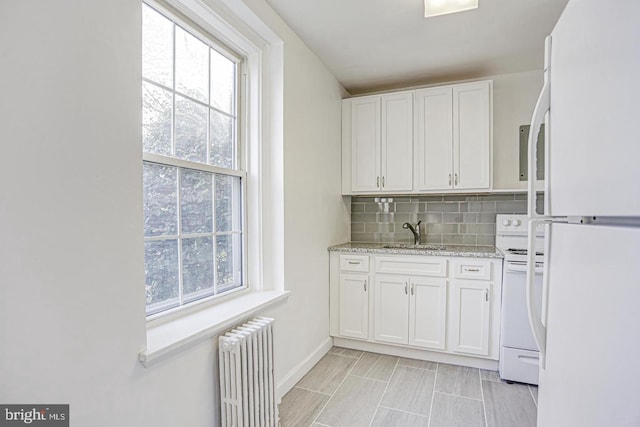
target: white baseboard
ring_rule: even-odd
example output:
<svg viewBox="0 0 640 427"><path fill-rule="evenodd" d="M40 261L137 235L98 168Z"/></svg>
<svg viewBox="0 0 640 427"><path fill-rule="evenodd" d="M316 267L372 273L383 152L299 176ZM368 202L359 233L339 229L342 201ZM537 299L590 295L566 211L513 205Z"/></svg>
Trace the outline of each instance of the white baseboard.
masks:
<svg viewBox="0 0 640 427"><path fill-rule="evenodd" d="M327 337L309 356L287 373L284 377L277 385L276 396L279 403L283 396L298 382L308 373L333 346L333 340L331 337Z"/></svg>

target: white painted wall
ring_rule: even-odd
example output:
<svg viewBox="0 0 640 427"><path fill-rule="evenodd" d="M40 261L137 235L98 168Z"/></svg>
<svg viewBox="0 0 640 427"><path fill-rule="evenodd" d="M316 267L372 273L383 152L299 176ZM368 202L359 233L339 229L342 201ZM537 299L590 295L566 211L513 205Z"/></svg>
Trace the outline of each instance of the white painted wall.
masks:
<svg viewBox="0 0 640 427"><path fill-rule="evenodd" d="M3 2L0 11L0 79L3 165L0 169L0 221L3 231L0 246L0 379L0 401L10 403L71 403L72 425L110 426L121 414L125 425L144 425L140 406L159 392L146 393L139 381L146 381L135 358L145 339L141 209L140 5L136 0L92 1L76 0L61 2L35 1Z"/></svg>
<svg viewBox="0 0 640 427"><path fill-rule="evenodd" d="M213 343L203 343L145 370L136 359L145 339L143 277L140 127L140 4L138 0L69 0L62 2L28 0L0 3L0 124L2 128L2 165L0 172L0 221L3 230L0 246L0 403L71 403L71 426L213 426L217 422L216 351ZM284 39L284 244L284 286L294 292L286 303L271 311L277 322L276 367L279 381L295 378L311 353L328 344L328 255L325 247L348 239L350 218L340 193L340 100L343 90L322 64L261 0L244 1Z"/></svg>
<svg viewBox="0 0 640 427"><path fill-rule="evenodd" d="M527 185L526 181L519 182L519 126L530 123L537 98L543 83L543 70L526 72L493 76L494 134L494 189L521 189L526 190Z"/></svg>
<svg viewBox="0 0 640 427"><path fill-rule="evenodd" d="M284 218L284 262L285 288L292 291L288 304L268 314L277 319L276 349L280 352L276 359L276 370L282 393L291 387L329 344L329 260L327 247L350 240L350 200L345 201L339 196L341 183L341 99L346 93L320 61L263 0L244 0L285 42L284 95Z"/></svg>

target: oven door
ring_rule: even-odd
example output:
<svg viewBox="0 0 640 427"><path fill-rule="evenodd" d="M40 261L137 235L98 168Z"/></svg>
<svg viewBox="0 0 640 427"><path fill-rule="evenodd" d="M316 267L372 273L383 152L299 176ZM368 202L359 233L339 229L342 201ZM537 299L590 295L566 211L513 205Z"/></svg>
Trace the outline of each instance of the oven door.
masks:
<svg viewBox="0 0 640 427"><path fill-rule="evenodd" d="M531 329L528 316L526 298L526 262L512 261L506 261L503 280L502 323L502 346L527 350L538 351ZM535 280L535 296L534 303L536 309L539 315L541 311L542 291L542 276L543 268L542 264L537 263L535 270L536 275Z"/></svg>

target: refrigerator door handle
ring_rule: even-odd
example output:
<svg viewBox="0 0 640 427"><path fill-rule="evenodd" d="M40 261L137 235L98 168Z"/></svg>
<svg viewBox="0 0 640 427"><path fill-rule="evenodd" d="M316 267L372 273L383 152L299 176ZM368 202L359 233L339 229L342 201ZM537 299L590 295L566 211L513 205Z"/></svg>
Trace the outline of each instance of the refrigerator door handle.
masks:
<svg viewBox="0 0 640 427"><path fill-rule="evenodd" d="M526 279L526 295L528 316L533 335L539 350L540 364L541 369L545 367L546 344L546 328L542 322L541 315L543 315L538 313L534 304L535 298L535 256L536 252L535 243L536 229L539 223L548 223L550 220L542 220L530 219L529 224L528 242L527 255L528 257ZM546 276L547 265L545 263L543 277Z"/></svg>
<svg viewBox="0 0 640 427"><path fill-rule="evenodd" d="M528 214L530 218L538 215L536 208L536 202L537 156L537 140L540 128L545 119L545 115L550 108L550 85L545 73L545 82L535 107L529 132L528 145Z"/></svg>
<svg viewBox="0 0 640 427"><path fill-rule="evenodd" d="M543 223L547 224L553 222L566 222L566 218L559 218L547 217L537 212L536 204L537 200L536 186L537 172L537 140L541 125L544 121L550 109L550 73L551 35L545 39L545 53L544 84L537 101L532 117L528 141L528 216L529 220L528 241L528 252L526 279L526 293L528 317L535 341L540 351L540 367L544 369L546 352L546 329L541 319L542 313L538 314L534 305L535 297L534 293L535 287L535 237L538 224ZM548 203L549 187L549 179L545 181L545 202ZM543 270L543 282L547 280L548 265L546 261ZM545 147L548 151L549 140L545 137ZM549 174L547 166L544 174ZM548 152L545 159L549 158ZM548 125L545 131L549 131ZM548 244L549 236L546 237Z"/></svg>

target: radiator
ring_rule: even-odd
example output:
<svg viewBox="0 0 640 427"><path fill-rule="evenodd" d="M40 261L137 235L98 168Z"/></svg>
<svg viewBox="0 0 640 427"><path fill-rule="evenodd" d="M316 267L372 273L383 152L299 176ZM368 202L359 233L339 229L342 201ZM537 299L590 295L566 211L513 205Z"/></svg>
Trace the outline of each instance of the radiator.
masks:
<svg viewBox="0 0 640 427"><path fill-rule="evenodd" d="M278 423L278 415L276 401L273 368L273 319L259 317L239 326L219 337L219 363L220 375L221 419L223 427L276 427Z"/></svg>

